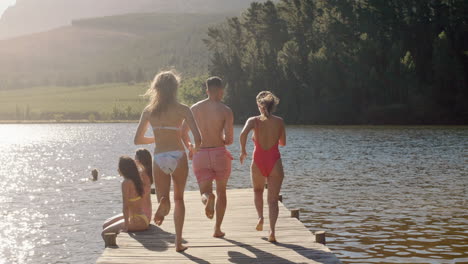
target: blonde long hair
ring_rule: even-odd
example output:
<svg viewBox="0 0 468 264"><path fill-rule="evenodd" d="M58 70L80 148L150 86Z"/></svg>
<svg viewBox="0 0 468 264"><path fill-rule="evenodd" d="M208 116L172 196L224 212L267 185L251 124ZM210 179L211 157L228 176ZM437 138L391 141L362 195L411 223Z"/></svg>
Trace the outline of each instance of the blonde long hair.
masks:
<svg viewBox="0 0 468 264"><path fill-rule="evenodd" d="M262 108L264 112L261 112L261 119L264 120L269 118L276 109L276 108L279 103L279 98L269 91L262 91L257 95L256 99L258 106Z"/></svg>
<svg viewBox="0 0 468 264"><path fill-rule="evenodd" d="M177 102L177 92L180 82L180 77L178 73L174 70L170 70L168 71L162 71L157 74L154 79L149 88L144 95L150 97L150 102L147 107L150 112L155 115L159 115L164 112L168 109L170 105Z"/></svg>

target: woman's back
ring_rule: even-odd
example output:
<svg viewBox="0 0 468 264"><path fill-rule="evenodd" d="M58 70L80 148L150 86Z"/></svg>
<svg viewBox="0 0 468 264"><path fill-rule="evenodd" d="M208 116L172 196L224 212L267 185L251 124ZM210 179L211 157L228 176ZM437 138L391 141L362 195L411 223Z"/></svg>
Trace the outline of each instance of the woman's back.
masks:
<svg viewBox="0 0 468 264"><path fill-rule="evenodd" d="M284 127L283 120L279 117L272 115L269 118L262 120L261 116L254 117L255 119L255 124L253 137L254 141L263 149L266 150L272 149L270 148L277 146L282 136Z"/></svg>
<svg viewBox="0 0 468 264"><path fill-rule="evenodd" d="M128 207L130 216L131 215L136 214L140 214L144 212L144 192L142 195L138 194L134 183L130 180L125 179L122 183L123 192L124 192L123 198L127 200Z"/></svg>
<svg viewBox="0 0 468 264"><path fill-rule="evenodd" d="M158 153L176 150L184 150L184 148L181 139L181 127L185 117L184 111L187 107L179 103L175 103L170 105L167 110L162 113L157 114L149 113L149 122L152 128L154 134L155 140L155 153Z"/></svg>

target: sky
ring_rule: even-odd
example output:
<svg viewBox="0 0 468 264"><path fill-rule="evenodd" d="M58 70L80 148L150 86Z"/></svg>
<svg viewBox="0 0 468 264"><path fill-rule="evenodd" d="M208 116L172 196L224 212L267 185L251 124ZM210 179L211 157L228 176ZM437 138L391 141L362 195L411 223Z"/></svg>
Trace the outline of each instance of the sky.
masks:
<svg viewBox="0 0 468 264"><path fill-rule="evenodd" d="M16 0L0 0L0 17L2 16L4 11L10 6L15 4L16 2Z"/></svg>

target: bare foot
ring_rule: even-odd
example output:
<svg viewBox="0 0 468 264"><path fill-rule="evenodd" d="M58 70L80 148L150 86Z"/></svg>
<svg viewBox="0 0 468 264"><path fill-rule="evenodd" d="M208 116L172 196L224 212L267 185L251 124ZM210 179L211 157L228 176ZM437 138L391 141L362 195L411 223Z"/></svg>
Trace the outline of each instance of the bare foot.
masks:
<svg viewBox="0 0 468 264"><path fill-rule="evenodd" d="M170 204L169 200L165 197L162 197L159 204L158 208L154 216L154 220L155 224L159 226L163 223L164 219L165 216L169 214L170 208Z"/></svg>
<svg viewBox="0 0 468 264"><path fill-rule="evenodd" d="M277 242L276 238L274 234L270 233L268 240L269 242L276 243Z"/></svg>
<svg viewBox="0 0 468 264"><path fill-rule="evenodd" d="M176 247L176 251L179 252L183 252L188 249L188 247L181 245L180 245Z"/></svg>
<svg viewBox="0 0 468 264"><path fill-rule="evenodd" d="M225 235L225 233L220 230L218 230L214 232L213 237L218 238L223 238Z"/></svg>
<svg viewBox="0 0 468 264"><path fill-rule="evenodd" d="M161 226L163 222L165 217L163 216L157 216L155 213L154 219L153 219L155 224L158 226Z"/></svg>
<svg viewBox="0 0 468 264"><path fill-rule="evenodd" d="M261 231L263 230L264 218L262 217L258 219L258 222L256 228L257 231Z"/></svg>
<svg viewBox="0 0 468 264"><path fill-rule="evenodd" d="M214 215L215 208L214 210L215 204L215 195L211 193L210 193L207 198L207 201L205 205L205 212L206 216L210 219L213 219Z"/></svg>

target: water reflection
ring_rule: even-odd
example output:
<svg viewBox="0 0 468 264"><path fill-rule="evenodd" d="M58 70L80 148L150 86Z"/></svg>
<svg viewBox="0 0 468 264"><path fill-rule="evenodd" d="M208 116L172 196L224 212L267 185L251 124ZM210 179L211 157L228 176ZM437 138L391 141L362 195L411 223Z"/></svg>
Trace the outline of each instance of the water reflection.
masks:
<svg viewBox="0 0 468 264"><path fill-rule="evenodd" d="M286 206L303 208L301 218L311 230L328 230L328 244L344 263L457 263L468 262L466 241L468 236L467 195L468 128L352 127L290 127L288 145L283 151L286 176L283 192ZM115 175L117 158L123 154L132 155L136 147L132 145L135 124L55 124L51 125L0 125L0 242L0 263L93 263L104 247L99 236L103 219L120 211L119 177ZM234 162L233 173L229 184L230 188L249 188L248 167ZM90 170L96 167L100 172L99 182L89 182ZM190 175L187 190L197 190L194 176ZM238 156L239 150L237 145L230 147L234 157ZM241 131L237 126L236 135Z"/></svg>
<svg viewBox="0 0 468 264"><path fill-rule="evenodd" d="M305 208L301 217L312 230L328 230L331 237L329 245L344 263L450 263L446 260L466 262L468 248L465 242L467 238L468 217L466 213L467 167L467 132L462 129L411 128L316 128L311 131L312 136L296 139L298 144L308 145L310 153L305 152L296 166L308 163L309 174L292 174L290 180L299 183L293 187L297 189L300 196L285 202L294 206ZM307 179L310 184L302 184Z"/></svg>

